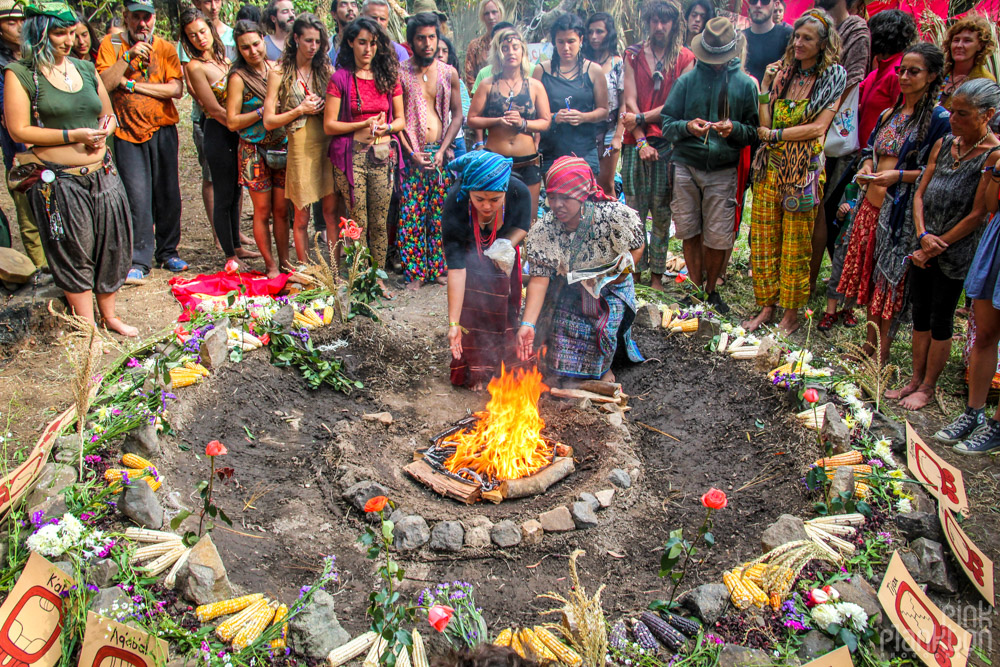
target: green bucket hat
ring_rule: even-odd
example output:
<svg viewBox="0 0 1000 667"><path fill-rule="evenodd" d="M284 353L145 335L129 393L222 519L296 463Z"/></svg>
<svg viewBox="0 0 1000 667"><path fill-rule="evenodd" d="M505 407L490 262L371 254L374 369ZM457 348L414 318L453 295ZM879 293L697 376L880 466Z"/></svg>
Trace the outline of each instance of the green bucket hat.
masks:
<svg viewBox="0 0 1000 667"><path fill-rule="evenodd" d="M75 13L67 3L60 0L45 0L41 2L32 3L25 5L25 13L28 18L35 16L47 16L56 18L68 22L73 23L77 23L77 17Z"/></svg>

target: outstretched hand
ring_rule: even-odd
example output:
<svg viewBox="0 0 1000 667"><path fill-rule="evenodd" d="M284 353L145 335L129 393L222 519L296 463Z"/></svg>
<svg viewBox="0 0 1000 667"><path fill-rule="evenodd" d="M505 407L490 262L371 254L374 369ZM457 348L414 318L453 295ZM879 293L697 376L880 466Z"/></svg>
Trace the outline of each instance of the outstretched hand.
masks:
<svg viewBox="0 0 1000 667"><path fill-rule="evenodd" d="M535 331L532 327L521 325L516 336L517 346L517 352L519 360L526 361L530 359L534 353L534 345Z"/></svg>

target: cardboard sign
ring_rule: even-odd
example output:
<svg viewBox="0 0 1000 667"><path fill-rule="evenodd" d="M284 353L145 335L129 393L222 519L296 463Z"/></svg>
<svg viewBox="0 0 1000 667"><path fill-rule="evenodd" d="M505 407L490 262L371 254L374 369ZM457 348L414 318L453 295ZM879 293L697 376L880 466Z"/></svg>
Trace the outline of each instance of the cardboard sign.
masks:
<svg viewBox="0 0 1000 667"><path fill-rule="evenodd" d="M995 607L994 586L994 572L993 563L966 535L952 513L939 504L939 516L946 539L951 548L954 555L970 580L980 593L990 605Z"/></svg>
<svg viewBox="0 0 1000 667"><path fill-rule="evenodd" d="M31 553L23 572L9 595L0 608L0 664L10 664L29 667L53 667L61 658L61 646L60 637L63 626L63 599L60 594L74 584L74 580L37 553Z"/></svg>
<svg viewBox="0 0 1000 667"><path fill-rule="evenodd" d="M168 656L168 644L164 640L90 611L88 615L83 644L77 667L161 667L166 664Z"/></svg>
<svg viewBox="0 0 1000 667"><path fill-rule="evenodd" d="M807 663L802 667L853 667L854 665L848 646L843 646Z"/></svg>
<svg viewBox="0 0 1000 667"><path fill-rule="evenodd" d="M894 552L888 569L878 591L879 602L898 631L913 651L930 667L966 667L973 636L949 618L923 593L906 568L898 553Z"/></svg>
<svg viewBox="0 0 1000 667"><path fill-rule="evenodd" d="M23 495L39 475L42 467L47 460L56 438L63 428L75 418L75 407L71 407L60 415L48 425L28 455L25 461L12 471L0 481L0 518Z"/></svg>
<svg viewBox="0 0 1000 667"><path fill-rule="evenodd" d="M938 500L940 504L950 510L966 514L968 510L968 503L961 471L945 462L926 445L907 421L906 427L907 447L907 466L916 480L926 483L925 489Z"/></svg>
<svg viewBox="0 0 1000 667"><path fill-rule="evenodd" d="M536 65L543 60L549 60L553 51L553 47L551 43L547 42L542 43L532 43L527 45L527 52L528 58L532 65Z"/></svg>

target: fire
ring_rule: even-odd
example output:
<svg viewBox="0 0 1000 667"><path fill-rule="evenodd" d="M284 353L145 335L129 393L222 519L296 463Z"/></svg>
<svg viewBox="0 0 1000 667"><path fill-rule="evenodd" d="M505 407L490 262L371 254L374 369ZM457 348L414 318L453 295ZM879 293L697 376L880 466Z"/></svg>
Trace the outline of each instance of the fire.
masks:
<svg viewBox="0 0 1000 667"><path fill-rule="evenodd" d="M490 381L488 388L491 397L484 412L476 414L481 418L471 430L461 431L448 438L457 443L455 453L445 461L445 466L454 474L465 468L475 472L484 480L511 480L531 475L550 463L552 446L542 438L541 432L545 424L538 411L537 405L541 393L548 390L537 367L527 371L518 368L509 373L503 366L501 376Z"/></svg>

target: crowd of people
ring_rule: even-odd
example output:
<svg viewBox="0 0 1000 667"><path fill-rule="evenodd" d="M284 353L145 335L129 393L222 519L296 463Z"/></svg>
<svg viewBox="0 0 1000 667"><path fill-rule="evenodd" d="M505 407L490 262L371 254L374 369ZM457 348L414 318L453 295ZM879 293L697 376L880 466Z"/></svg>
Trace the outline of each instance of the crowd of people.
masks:
<svg viewBox="0 0 1000 667"><path fill-rule="evenodd" d="M757 312L743 324L749 332L773 321L785 335L801 327L800 312L814 293L825 254L833 264L819 330L859 324L853 309L864 308L868 327L866 353L886 363L891 341L902 326L913 327L913 378L887 395L912 411L930 402L951 349L955 316L963 291L971 303L969 409L937 437L970 454L1000 448L1000 422L983 414L1000 344L998 140L992 129L1000 90L985 64L996 48L988 20L972 13L951 23L941 47L920 39L914 17L897 9L867 17L863 0L820 0L788 25L781 0L749 0L748 18L721 15L710 1L645 0L640 12L642 40L622 50L613 16L565 13L550 23L551 56L533 64L525 37L508 18L502 0L482 0L477 9L483 32L466 46L462 64L445 15L432 0L415 0L402 45L388 35L392 9L386 0L333 0L334 32L313 14L297 14L290 0L242 8L232 28L220 19L221 0L197 0L181 13L177 44L155 34L156 12L148 2L128 2L104 35L60 0L24 5L0 0L0 64L5 65L2 147L22 245L35 265L50 272L76 313L95 320L93 300L106 327L129 337L137 331L115 315L115 293L127 281L144 281L153 265L178 273L189 268L178 252L181 207L176 102L187 91L192 97L193 140L201 166L203 203L223 263L261 258L270 278L309 261L310 220L339 263L338 216L357 222L376 268L398 270L408 285L447 284L453 383L480 389L506 360L531 358L545 344L547 371L564 381L611 378L614 357L643 358L628 333L636 310L635 279L648 269L653 289L663 289L671 230L682 243L688 279L715 311L729 312L721 291L746 200L750 203L750 257ZM244 188L253 206L253 239L242 234L239 225Z"/></svg>

